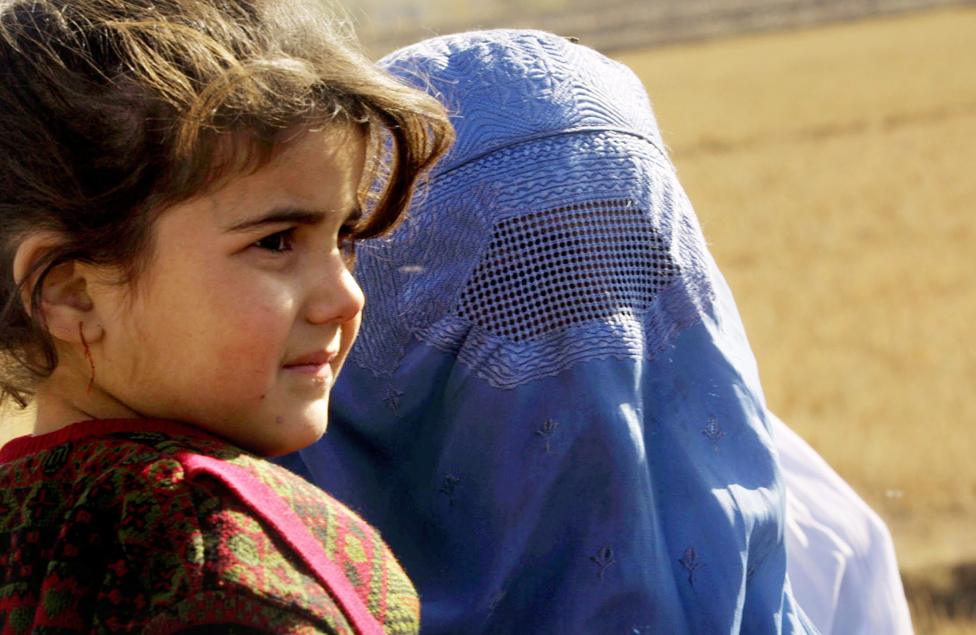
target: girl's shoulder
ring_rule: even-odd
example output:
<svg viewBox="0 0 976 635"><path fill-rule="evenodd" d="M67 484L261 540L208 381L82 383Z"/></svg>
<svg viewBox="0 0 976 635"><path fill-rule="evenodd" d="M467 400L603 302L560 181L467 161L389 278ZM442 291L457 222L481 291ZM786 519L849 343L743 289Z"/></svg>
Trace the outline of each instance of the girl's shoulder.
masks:
<svg viewBox="0 0 976 635"><path fill-rule="evenodd" d="M415 633L419 624L419 606L413 588L375 530L334 499L297 476L209 435L175 426L140 426L139 431L107 428L15 457L3 456L0 478L7 485L21 485L2 492L6 509L30 510L33 535L9 536L20 544L39 542L46 547L26 556L58 574L59 584L45 583L44 589L82 589L50 619L59 622L65 613L92 611L113 628L168 632L170 628L235 622L271 632L299 632L298 625L308 624L311 632L353 632L358 622L369 622L382 633ZM20 533L13 522L0 518L0 533ZM39 595L26 605L60 606ZM36 504L41 482L45 506Z"/></svg>
<svg viewBox="0 0 976 635"><path fill-rule="evenodd" d="M343 614L361 625L356 631L371 632L360 624L365 621L378 622L385 633L416 633L419 629L419 599L410 580L376 529L343 504L303 478L272 462L246 453L223 458L224 465L211 464L204 466L202 461L189 461L190 472L222 480L240 502L247 506L255 519L274 536L285 541L316 579L328 586L342 608Z"/></svg>

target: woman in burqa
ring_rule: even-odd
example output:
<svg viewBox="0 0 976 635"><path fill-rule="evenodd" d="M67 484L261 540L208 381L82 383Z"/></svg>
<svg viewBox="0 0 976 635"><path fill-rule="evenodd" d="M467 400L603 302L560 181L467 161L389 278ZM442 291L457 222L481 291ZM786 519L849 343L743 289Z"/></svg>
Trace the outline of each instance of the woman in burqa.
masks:
<svg viewBox="0 0 976 635"><path fill-rule="evenodd" d="M728 288L707 250L693 210L674 173L642 85L628 69L584 47L542 32L494 31L436 38L396 52L382 62L392 72L442 98L452 113L459 139L393 237L362 246L355 270L368 298L361 335L332 397L330 428L323 440L300 454L310 478L357 510L380 529L421 592L424 634L621 634L815 633L817 629L799 608L789 585L783 536L785 497L755 363Z"/></svg>

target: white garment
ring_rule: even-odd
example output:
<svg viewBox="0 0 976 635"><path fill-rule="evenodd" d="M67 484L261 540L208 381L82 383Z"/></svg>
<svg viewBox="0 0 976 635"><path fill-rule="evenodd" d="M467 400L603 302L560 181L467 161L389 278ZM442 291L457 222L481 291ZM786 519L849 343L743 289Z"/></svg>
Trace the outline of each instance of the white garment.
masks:
<svg viewBox="0 0 976 635"><path fill-rule="evenodd" d="M898 569L891 536L882 520L826 462L821 456L771 412L770 420L788 494L787 503L786 541L789 574L795 599L824 635L911 635L913 631L908 607Z"/></svg>

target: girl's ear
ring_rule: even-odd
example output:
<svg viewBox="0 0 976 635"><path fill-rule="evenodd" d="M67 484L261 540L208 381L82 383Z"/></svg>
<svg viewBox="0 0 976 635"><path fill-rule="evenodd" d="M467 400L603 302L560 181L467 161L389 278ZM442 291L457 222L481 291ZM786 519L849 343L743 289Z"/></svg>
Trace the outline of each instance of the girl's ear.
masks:
<svg viewBox="0 0 976 635"><path fill-rule="evenodd" d="M55 266L44 276L39 308L41 322L52 337L62 341L80 344L98 341L105 333L99 323L92 299L88 292L90 268L81 266L72 260ZM31 298L40 273L34 267L53 250L60 246L62 241L52 232L35 232L20 243L15 254L13 271L15 280L22 290L22 301L27 310L31 312Z"/></svg>

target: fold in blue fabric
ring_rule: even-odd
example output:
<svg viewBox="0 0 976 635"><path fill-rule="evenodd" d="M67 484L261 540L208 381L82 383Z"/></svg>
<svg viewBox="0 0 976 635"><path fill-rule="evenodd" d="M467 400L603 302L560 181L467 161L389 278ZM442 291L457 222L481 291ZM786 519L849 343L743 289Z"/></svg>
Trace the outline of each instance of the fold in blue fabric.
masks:
<svg viewBox="0 0 976 635"><path fill-rule="evenodd" d="M794 602L787 579L783 534L784 498L755 362L730 292L705 246L697 219L669 161L644 88L628 69L585 47L543 32L502 30L439 37L396 52L381 63L395 74L445 101L458 132L458 142L414 200L409 218L391 237L369 242L359 252L355 273L367 296L363 329L333 394L328 434L300 455L308 477L355 509L380 530L416 584L422 599L423 634L694 634L816 632Z"/></svg>

